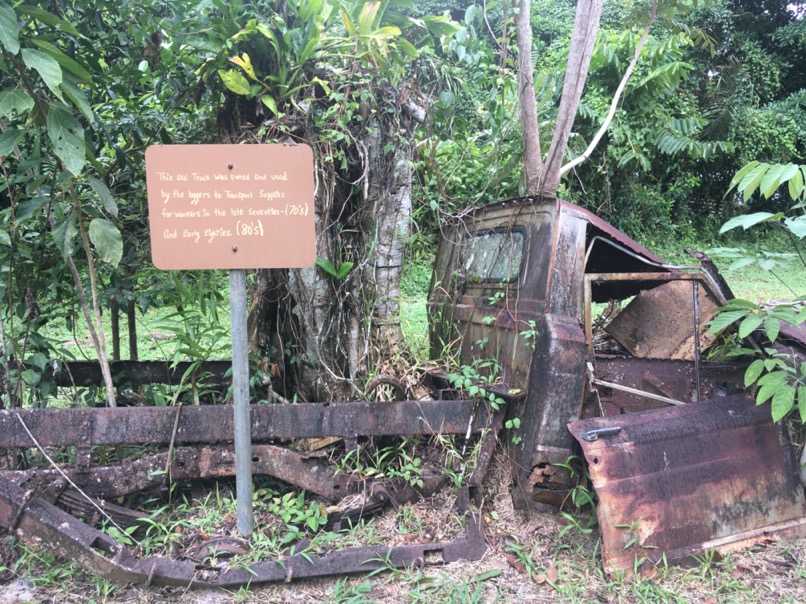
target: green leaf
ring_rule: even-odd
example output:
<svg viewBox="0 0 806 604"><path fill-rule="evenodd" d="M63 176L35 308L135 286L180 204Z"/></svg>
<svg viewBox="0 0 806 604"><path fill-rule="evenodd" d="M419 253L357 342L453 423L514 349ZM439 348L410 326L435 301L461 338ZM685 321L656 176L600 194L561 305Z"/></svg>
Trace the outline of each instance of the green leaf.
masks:
<svg viewBox="0 0 806 604"><path fill-rule="evenodd" d="M50 197L42 196L38 196L27 200L19 205L15 213L15 221L19 223L30 218L46 204Z"/></svg>
<svg viewBox="0 0 806 604"><path fill-rule="evenodd" d="M760 212L756 213L738 216L735 217L726 222L720 229L720 234L724 233L737 227L742 227L746 230L755 225L767 221L781 218L784 214L774 214L767 212Z"/></svg>
<svg viewBox="0 0 806 604"><path fill-rule="evenodd" d="M722 312L717 315L711 323L709 329L710 333L715 334L719 332L736 321L743 318L747 315L747 311L736 310L738 311L732 311Z"/></svg>
<svg viewBox="0 0 806 604"><path fill-rule="evenodd" d="M806 215L801 215L794 218L788 218L784 220L784 223L789 230L797 237L802 239L802 238L806 237Z"/></svg>
<svg viewBox="0 0 806 604"><path fill-rule="evenodd" d="M756 359L747 369L745 373L744 380L744 384L746 388L750 387L760 376L764 369L764 364L762 359Z"/></svg>
<svg viewBox="0 0 806 604"><path fill-rule="evenodd" d="M37 71L49 89L61 100L63 100L62 92L60 88L63 79L63 75L61 67L55 59L44 52L37 50L25 48L21 52L23 61L27 68Z"/></svg>
<svg viewBox="0 0 806 604"><path fill-rule="evenodd" d="M73 247L73 243L77 232L77 228L75 222L75 216L70 214L54 226L52 232L57 247L64 258L72 255Z"/></svg>
<svg viewBox="0 0 806 604"><path fill-rule="evenodd" d="M777 422L790 412L789 411L793 408L795 396L795 387L787 383L786 385L778 389L773 396L771 404L771 411L773 420Z"/></svg>
<svg viewBox="0 0 806 604"><path fill-rule="evenodd" d="M761 180L759 187L761 193L767 200L775 192L780 184L782 175L784 171L784 165L776 164L770 167Z"/></svg>
<svg viewBox="0 0 806 604"><path fill-rule="evenodd" d="M89 226L89 236L101 260L113 266L117 266L122 258L123 247L121 234L117 227L108 220L101 218L97 218L92 220Z"/></svg>
<svg viewBox="0 0 806 604"><path fill-rule="evenodd" d="M25 14L33 17L45 24L57 27L63 31L74 36L81 36L80 32L69 22L38 7L34 7L20 6L18 9L21 14Z"/></svg>
<svg viewBox="0 0 806 604"><path fill-rule="evenodd" d="M85 164L86 149L84 139L84 130L76 119L69 113L59 107L51 107L47 117L47 127L48 135L54 147L54 152L62 161L68 171L74 175L79 175Z"/></svg>
<svg viewBox="0 0 806 604"><path fill-rule="evenodd" d="M19 30L15 12L13 8L3 0L0 0L0 43L10 54L15 55L19 52L20 47L18 34Z"/></svg>
<svg viewBox="0 0 806 604"><path fill-rule="evenodd" d="M68 79L64 79L62 83L62 88L64 92L76 108L78 108L90 123L94 121L94 115L88 99L80 88Z"/></svg>
<svg viewBox="0 0 806 604"><path fill-rule="evenodd" d="M0 92L0 117L12 117L13 113L22 114L28 111L34 106L34 102L28 93L21 89L15 88Z"/></svg>
<svg viewBox="0 0 806 604"><path fill-rule="evenodd" d="M335 278L338 274L336 269L330 260L325 258L317 258L315 263L318 267L331 276Z"/></svg>
<svg viewBox="0 0 806 604"><path fill-rule="evenodd" d="M240 71L234 70L218 70L218 73L225 86L231 91L239 95L248 96L251 92L250 87L247 79Z"/></svg>
<svg viewBox="0 0 806 604"><path fill-rule="evenodd" d="M753 193L760 183L764 175L770 166L766 163L760 163L747 173L739 184L737 188L738 191L743 194L743 200L746 202Z"/></svg>
<svg viewBox="0 0 806 604"><path fill-rule="evenodd" d="M279 114L276 102L274 98L270 94L266 93L260 97L261 102L270 110L272 111L275 116Z"/></svg>
<svg viewBox="0 0 806 604"><path fill-rule="evenodd" d="M92 78L91 74L81 65L52 44L42 40L35 39L31 42L57 61L59 65L78 78L86 82L90 82Z"/></svg>
<svg viewBox="0 0 806 604"><path fill-rule="evenodd" d="M504 573L502 569L493 569L473 576L470 580L473 583L479 583L499 576Z"/></svg>
<svg viewBox="0 0 806 604"><path fill-rule="evenodd" d="M99 197L103 205L105 211L115 217L118 217L118 209L117 204L111 192L103 182L95 177L89 176L88 181L93 190Z"/></svg>
<svg viewBox="0 0 806 604"><path fill-rule="evenodd" d="M802 173L799 169L788 181L788 190L789 194L792 199L798 199L802 196L804 189L804 178Z"/></svg>
<svg viewBox="0 0 806 604"><path fill-rule="evenodd" d="M7 247L11 247L12 243L9 233L4 229L0 229L0 244Z"/></svg>
<svg viewBox="0 0 806 604"><path fill-rule="evenodd" d="M761 163L757 161L752 161L739 170L730 183L728 191L732 190L737 184L741 182L748 173Z"/></svg>
<svg viewBox="0 0 806 604"><path fill-rule="evenodd" d="M740 269L755 263L757 259L756 257L749 256L747 257L741 258L733 262L728 268L728 270L732 271Z"/></svg>
<svg viewBox="0 0 806 604"><path fill-rule="evenodd" d="M743 339L750 335L752 332L760 326L762 322L762 317L755 315L751 315L744 319L741 323L739 327L738 333L739 337Z"/></svg>
<svg viewBox="0 0 806 604"><path fill-rule="evenodd" d="M10 129L5 132L0 134L0 158L10 155L16 146L18 139L22 136L22 131L17 129Z"/></svg>
<svg viewBox="0 0 806 604"><path fill-rule="evenodd" d="M777 318L773 317L767 317L764 319L765 331L770 342L774 343L778 336L780 331L780 322Z"/></svg>
<svg viewBox="0 0 806 604"><path fill-rule="evenodd" d="M806 423L806 386L800 385L798 388L798 406L801 422Z"/></svg>

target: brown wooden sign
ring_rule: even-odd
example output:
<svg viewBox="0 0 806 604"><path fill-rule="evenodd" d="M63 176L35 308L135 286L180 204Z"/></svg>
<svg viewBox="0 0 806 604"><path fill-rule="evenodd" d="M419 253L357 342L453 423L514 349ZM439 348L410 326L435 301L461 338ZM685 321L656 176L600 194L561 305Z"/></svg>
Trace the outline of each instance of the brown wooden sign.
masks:
<svg viewBox="0 0 806 604"><path fill-rule="evenodd" d="M153 264L162 270L199 269L296 268L313 265L315 258L314 195L312 150L306 145L155 145L146 150L146 170Z"/></svg>

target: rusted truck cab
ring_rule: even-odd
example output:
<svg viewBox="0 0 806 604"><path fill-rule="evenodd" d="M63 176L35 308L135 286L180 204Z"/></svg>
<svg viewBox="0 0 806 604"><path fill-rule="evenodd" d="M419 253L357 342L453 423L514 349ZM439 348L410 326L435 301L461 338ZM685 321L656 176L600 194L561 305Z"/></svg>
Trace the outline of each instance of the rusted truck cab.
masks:
<svg viewBox="0 0 806 604"><path fill-rule="evenodd" d="M620 414L669 405L666 401L692 402L741 390L741 365L704 362L701 352L711 341L705 325L713 316L713 310L725 301L726 287L719 277L699 268L673 268L603 220L577 206L561 200L526 197L504 201L470 211L444 227L428 299L432 359L455 351L459 365L477 367L480 380L493 380L513 395L508 415L521 421L509 440L516 505L557 502L567 495L569 476L562 468L574 454L576 444L566 425L582 417ZM630 299L630 303L607 326L598 324L603 306L618 307Z"/></svg>

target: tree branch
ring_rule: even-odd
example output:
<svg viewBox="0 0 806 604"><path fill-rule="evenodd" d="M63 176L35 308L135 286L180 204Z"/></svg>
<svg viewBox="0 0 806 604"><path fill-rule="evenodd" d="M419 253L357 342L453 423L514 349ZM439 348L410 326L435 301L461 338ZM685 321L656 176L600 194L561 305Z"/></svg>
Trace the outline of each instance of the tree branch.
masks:
<svg viewBox="0 0 806 604"><path fill-rule="evenodd" d="M656 0L652 5L648 21L643 31L642 35L636 48L632 60L628 66L611 102L610 108L608 113L599 129L584 152L570 162L563 166L560 170L561 177L575 167L588 159L604 135L613 119L623 93L641 54L647 40L650 28L656 16L658 4Z"/></svg>

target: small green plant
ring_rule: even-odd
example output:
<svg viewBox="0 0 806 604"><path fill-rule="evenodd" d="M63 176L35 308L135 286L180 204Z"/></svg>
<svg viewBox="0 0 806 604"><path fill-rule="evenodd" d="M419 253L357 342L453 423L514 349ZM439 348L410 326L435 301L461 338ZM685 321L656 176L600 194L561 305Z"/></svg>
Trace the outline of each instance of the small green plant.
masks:
<svg viewBox="0 0 806 604"><path fill-rule="evenodd" d="M738 347L729 352L728 356L756 356L755 360L748 366L744 377L745 387L756 389L755 398L758 405L770 402L772 416L775 422L781 420L797 407L801 421L806 423L806 365L796 353L771 347L779 337L782 322L799 327L806 319L806 307L801 300L795 303L772 306L763 306L744 300L733 300L719 309L719 313L710 326L710 332L719 334L730 325L738 324L737 333L742 340L758 329L763 331L769 346L758 348Z"/></svg>
<svg viewBox="0 0 806 604"><path fill-rule="evenodd" d="M538 334L536 327L536 323L534 320L530 320L526 323L528 324L528 328L520 331L519 334L526 342L527 347L534 352L536 346Z"/></svg>
<svg viewBox="0 0 806 604"><path fill-rule="evenodd" d="M338 281L343 281L349 274L352 270L354 266L354 262L346 262L339 264L337 268L329 259L323 258L316 258L316 266L317 266L326 273Z"/></svg>
<svg viewBox="0 0 806 604"><path fill-rule="evenodd" d="M516 445L522 442L523 438L519 435L513 432L517 430L521 427L521 421L519 417L514 417L505 421L505 428L513 433L511 438L511 442Z"/></svg>

